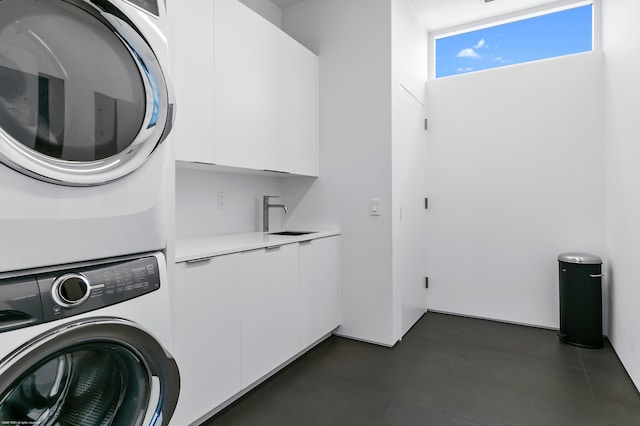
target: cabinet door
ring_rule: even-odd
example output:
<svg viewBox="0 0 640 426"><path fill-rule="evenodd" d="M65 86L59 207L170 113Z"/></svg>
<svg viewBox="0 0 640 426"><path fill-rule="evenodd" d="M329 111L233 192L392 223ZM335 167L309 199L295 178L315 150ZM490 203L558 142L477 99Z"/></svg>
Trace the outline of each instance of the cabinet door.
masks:
<svg viewBox="0 0 640 426"><path fill-rule="evenodd" d="M277 157L277 169L301 175L318 176L318 131L317 127L318 119L318 57L285 33L279 31L277 47L277 61L278 67L276 87L277 91Z"/></svg>
<svg viewBox="0 0 640 426"><path fill-rule="evenodd" d="M214 89L214 55L213 2L209 0L172 0L167 4L170 33L170 72L174 87L178 109L172 134L174 135L176 159L192 162L214 163L213 109Z"/></svg>
<svg viewBox="0 0 640 426"><path fill-rule="evenodd" d="M243 268L239 272L242 278L242 387L248 386L286 361L298 352L300 348L299 330L298 253L298 244L290 244L271 249L263 249L242 253Z"/></svg>
<svg viewBox="0 0 640 426"><path fill-rule="evenodd" d="M302 348L306 348L336 328L339 324L338 275L338 237L329 237L300 243L300 271L301 315L300 319Z"/></svg>
<svg viewBox="0 0 640 426"><path fill-rule="evenodd" d="M215 0L214 5L214 50L215 54L214 75L215 98L214 115L215 163L221 165L261 170L274 170L305 175L317 176L318 172L318 60L317 56L272 24L236 0Z"/></svg>
<svg viewBox="0 0 640 426"><path fill-rule="evenodd" d="M175 356L179 366L181 377L181 388L178 406L173 421L177 425L187 425L204 415L241 390L241 348L240 285L236 277L242 266L239 262L243 259L240 254L231 254L192 264L186 263L176 264L175 317L174 332Z"/></svg>
<svg viewBox="0 0 640 426"><path fill-rule="evenodd" d="M214 0L214 18L215 38L214 42L215 62L214 79L215 95L214 116L215 160L216 164L254 169L276 169L274 140L276 140L277 114L276 100L277 58L277 28L236 0Z"/></svg>

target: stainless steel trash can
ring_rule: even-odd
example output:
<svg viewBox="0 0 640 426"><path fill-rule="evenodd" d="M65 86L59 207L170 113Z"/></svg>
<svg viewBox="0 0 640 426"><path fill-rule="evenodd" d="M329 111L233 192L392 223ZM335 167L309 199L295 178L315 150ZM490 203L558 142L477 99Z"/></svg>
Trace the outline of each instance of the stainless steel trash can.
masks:
<svg viewBox="0 0 640 426"><path fill-rule="evenodd" d="M569 252L558 255L559 267L559 293L560 315L560 330L558 335L560 340L571 345L588 348L599 348L603 347L602 324L602 260L597 256L586 253Z"/></svg>

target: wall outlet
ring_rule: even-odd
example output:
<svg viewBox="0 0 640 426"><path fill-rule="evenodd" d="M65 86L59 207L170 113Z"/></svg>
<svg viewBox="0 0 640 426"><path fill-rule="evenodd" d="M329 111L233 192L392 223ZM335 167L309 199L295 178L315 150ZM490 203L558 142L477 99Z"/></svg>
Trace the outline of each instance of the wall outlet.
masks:
<svg viewBox="0 0 640 426"><path fill-rule="evenodd" d="M226 196L225 192L218 192L217 195L217 208L219 209L223 209L225 208L226 200Z"/></svg>

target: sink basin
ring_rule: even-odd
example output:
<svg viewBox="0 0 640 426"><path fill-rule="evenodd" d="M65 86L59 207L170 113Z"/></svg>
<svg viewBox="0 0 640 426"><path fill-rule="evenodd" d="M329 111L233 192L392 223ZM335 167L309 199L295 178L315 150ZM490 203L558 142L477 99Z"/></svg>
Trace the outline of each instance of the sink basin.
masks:
<svg viewBox="0 0 640 426"><path fill-rule="evenodd" d="M272 232L268 234L274 235L293 236L298 236L313 233L312 231L280 231L276 232Z"/></svg>

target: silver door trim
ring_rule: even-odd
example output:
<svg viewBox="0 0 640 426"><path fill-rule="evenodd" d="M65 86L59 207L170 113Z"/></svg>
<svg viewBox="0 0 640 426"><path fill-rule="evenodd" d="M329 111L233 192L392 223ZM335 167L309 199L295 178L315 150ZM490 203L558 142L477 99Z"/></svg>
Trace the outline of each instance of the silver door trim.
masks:
<svg viewBox="0 0 640 426"><path fill-rule="evenodd" d="M131 321L113 317L95 317L67 323L46 332L30 340L0 360L0 391L4 392L39 362L63 351L86 344L103 342L123 347L135 354L145 366L149 376L149 384L155 376L159 385L159 396L156 405L151 401L145 412L131 423L132 426L141 426L144 418L152 418L146 426L167 426L176 408L180 387L180 377L177 363L157 339L139 325ZM4 396L0 394L0 399Z"/></svg>

